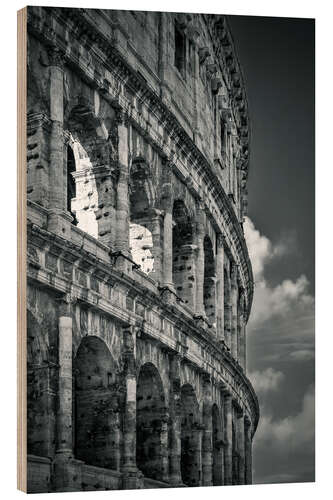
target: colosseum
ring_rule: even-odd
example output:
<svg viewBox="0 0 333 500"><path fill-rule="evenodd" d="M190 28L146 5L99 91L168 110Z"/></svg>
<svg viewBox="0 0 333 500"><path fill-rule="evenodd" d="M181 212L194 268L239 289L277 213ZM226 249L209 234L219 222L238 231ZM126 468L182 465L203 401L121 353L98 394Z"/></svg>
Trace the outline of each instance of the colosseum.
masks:
<svg viewBox="0 0 333 500"><path fill-rule="evenodd" d="M250 132L247 101L242 74L227 17L220 15L28 7L27 116L27 254L28 492L132 489L250 484L252 480L252 442L259 419L258 399L246 374L246 327L253 297L253 277L242 226L247 208L247 186Z"/></svg>

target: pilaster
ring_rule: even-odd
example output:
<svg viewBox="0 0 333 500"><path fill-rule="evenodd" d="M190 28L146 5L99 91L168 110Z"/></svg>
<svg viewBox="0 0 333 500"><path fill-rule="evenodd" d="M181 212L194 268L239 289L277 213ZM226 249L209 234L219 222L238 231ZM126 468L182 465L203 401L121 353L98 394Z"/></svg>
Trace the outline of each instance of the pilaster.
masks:
<svg viewBox="0 0 333 500"><path fill-rule="evenodd" d="M164 211L163 232L163 286L171 288L173 291L173 278L172 274L173 262L173 224L172 211L173 207L172 188L172 167L170 163L166 162L163 168L164 168L162 176L162 190L161 203Z"/></svg>
<svg viewBox="0 0 333 500"><path fill-rule="evenodd" d="M204 207L202 201L197 204L196 231L197 256L196 261L196 314L205 317L204 300L204 258L204 216Z"/></svg>
<svg viewBox="0 0 333 500"><path fill-rule="evenodd" d="M234 261L231 266L231 353L234 359L238 361L238 343L237 339L238 329L238 321L237 314L238 304L237 267Z"/></svg>
<svg viewBox="0 0 333 500"><path fill-rule="evenodd" d="M49 51L50 93L50 114L51 126L49 146L49 188L50 186L49 200L48 230L64 237L70 238L71 224L72 219L71 215L67 213L66 206L64 188L64 140L63 117L63 73L64 55L57 47L52 47Z"/></svg>
<svg viewBox="0 0 333 500"><path fill-rule="evenodd" d="M217 333L217 337L219 341L224 341L225 338L224 333L224 275L224 239L222 234L217 235L217 245L216 268L217 279L216 286L216 317Z"/></svg>
<svg viewBox="0 0 333 500"><path fill-rule="evenodd" d="M212 456L213 451L212 442L212 394L211 381L210 377L206 373L203 376L204 402L203 403L203 424L202 447L202 486L210 486L213 484L212 479L212 467L213 463Z"/></svg>
<svg viewBox="0 0 333 500"><path fill-rule="evenodd" d="M239 411L237 414L236 430L237 434L237 441L238 463L238 484L243 485L245 484L245 451L244 428L244 419L243 412Z"/></svg>
<svg viewBox="0 0 333 500"><path fill-rule="evenodd" d="M245 439L245 484L252 484L252 428L250 419L246 416L245 417L244 421Z"/></svg>
<svg viewBox="0 0 333 500"><path fill-rule="evenodd" d="M75 465L73 462L73 452L72 445L73 441L72 428L72 322L72 306L75 300L69 293L59 299L58 328L59 332L58 341L58 360L59 366L58 389L58 407L56 424L57 430L56 455L54 461L54 487L55 491L74 491L78 489L77 479L77 475L73 474L73 468Z"/></svg>
<svg viewBox="0 0 333 500"><path fill-rule="evenodd" d="M119 175L117 184L116 195L116 242L115 249L127 256L129 251L129 195L128 190L129 174L128 151L128 126L123 112L119 111L116 116L116 120L115 120L118 131L118 163ZM127 270L129 269L129 263L123 259L119 259L119 264Z"/></svg>
<svg viewBox="0 0 333 500"><path fill-rule="evenodd" d="M224 398L224 412L225 434L224 459L224 485L232 485L232 419L233 415L232 402L232 397L230 393L225 393Z"/></svg>
<svg viewBox="0 0 333 500"><path fill-rule="evenodd" d="M170 404L169 442L170 443L169 454L169 480L171 485L176 486L182 485L181 468L181 417L180 400L181 396L180 391L180 363L181 359L179 354L175 353L170 355L169 367L170 371Z"/></svg>
<svg viewBox="0 0 333 500"><path fill-rule="evenodd" d="M123 349L124 371L125 397L123 432L123 489L136 489L140 487L139 480L140 474L136 465L136 372L135 345L136 339L133 331L133 327L128 326L123 328Z"/></svg>

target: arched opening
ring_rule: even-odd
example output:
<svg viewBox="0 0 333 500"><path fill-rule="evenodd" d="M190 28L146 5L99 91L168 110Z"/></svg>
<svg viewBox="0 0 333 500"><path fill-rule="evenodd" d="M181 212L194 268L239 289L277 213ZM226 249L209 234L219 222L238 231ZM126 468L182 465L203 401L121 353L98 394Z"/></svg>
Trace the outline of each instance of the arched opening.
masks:
<svg viewBox="0 0 333 500"><path fill-rule="evenodd" d="M91 95L83 93L75 96L66 108L64 119L64 125L69 136L68 158L70 171L73 164L73 158L69 150L72 149L75 161L75 198L72 198L71 211L75 213L78 228L109 246L114 246L116 227L116 167L113 161L114 145L107 131L111 122L111 116L105 120L96 117L95 104L91 101Z"/></svg>
<svg viewBox="0 0 333 500"><path fill-rule="evenodd" d="M75 383L74 433L75 437L74 448L76 458L83 461L87 464L116 470L120 469L120 423L119 405L116 380L116 365L106 344L96 336L88 336L83 338L73 364Z"/></svg>
<svg viewBox="0 0 333 500"><path fill-rule="evenodd" d="M177 294L183 299L184 303L194 308L195 286L195 263L193 241L193 229L191 220L187 210L182 200L175 200L173 207L173 235L172 239L173 251L173 281Z"/></svg>
<svg viewBox="0 0 333 500"><path fill-rule="evenodd" d="M223 485L223 430L221 416L218 406L215 403L212 408L212 433L213 457L212 473L213 485Z"/></svg>
<svg viewBox="0 0 333 500"><path fill-rule="evenodd" d="M134 261L141 266L141 270L147 274L155 273L154 263L154 237L159 238L160 234L160 227L158 227L159 221L156 220L155 227L153 214L151 209L153 201L153 196L150 183L151 176L147 164L141 159L137 159L132 165L130 177L130 215L129 234L131 255Z"/></svg>
<svg viewBox="0 0 333 500"><path fill-rule="evenodd" d="M74 219L73 224L88 234L96 238L99 238L99 224L97 220L98 208L101 198L93 169L93 165L87 151L81 143L76 134L71 136L71 140L67 148L67 209Z"/></svg>
<svg viewBox="0 0 333 500"><path fill-rule="evenodd" d="M67 149L67 211L72 215L73 219L72 223L76 226L78 222L76 218L76 215L72 208L72 202L76 197L76 184L75 179L72 174L76 171L76 169L74 153L71 147L68 144Z"/></svg>
<svg viewBox="0 0 333 500"><path fill-rule="evenodd" d="M201 439L201 429L199 411L199 407L193 387L186 383L181 389L181 474L183 483L188 486L199 486L201 482L201 449L200 445Z"/></svg>
<svg viewBox="0 0 333 500"><path fill-rule="evenodd" d="M168 441L165 397L162 382L159 373L152 363L147 363L141 367L137 383L137 404L136 427L136 437L137 441L136 450L136 460L137 466L141 471L145 477L162 481L167 478L168 468L168 462L167 439Z"/></svg>
<svg viewBox="0 0 333 500"><path fill-rule="evenodd" d="M209 237L205 235L204 242L204 303L205 313L209 322L213 325L215 324L215 297L216 293L215 286L216 281L215 270L215 261L212 243Z"/></svg>

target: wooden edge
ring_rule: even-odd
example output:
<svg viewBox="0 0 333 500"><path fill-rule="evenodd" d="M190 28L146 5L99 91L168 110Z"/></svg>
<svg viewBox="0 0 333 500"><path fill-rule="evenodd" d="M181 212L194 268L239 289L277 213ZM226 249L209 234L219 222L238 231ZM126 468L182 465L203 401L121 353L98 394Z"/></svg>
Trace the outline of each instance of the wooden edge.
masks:
<svg viewBox="0 0 333 500"><path fill-rule="evenodd" d="M26 349L27 335L26 312L26 256L27 237L26 214L26 156L27 128L26 124L27 104L27 7L17 11L17 232L18 236L17 243L17 488L27 493L27 368Z"/></svg>

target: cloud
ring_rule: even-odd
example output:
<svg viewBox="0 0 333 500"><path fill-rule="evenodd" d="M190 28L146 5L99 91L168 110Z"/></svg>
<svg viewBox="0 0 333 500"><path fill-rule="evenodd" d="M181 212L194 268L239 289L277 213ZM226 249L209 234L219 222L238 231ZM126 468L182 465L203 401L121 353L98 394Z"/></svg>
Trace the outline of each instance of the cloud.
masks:
<svg viewBox="0 0 333 500"><path fill-rule="evenodd" d="M302 407L299 413L287 417L282 419L274 419L271 414L263 414L260 419L254 442L257 469L260 464L261 476L257 478L257 483L264 482L278 482L304 480L310 481L314 480L315 429L315 404L314 387L312 384L307 390L303 398Z"/></svg>
<svg viewBox="0 0 333 500"><path fill-rule="evenodd" d="M268 238L260 234L259 230L256 229L252 221L246 216L244 226L244 233L247 244L250 257L255 278L259 278L263 271L265 263L271 258L272 254L272 244Z"/></svg>
<svg viewBox="0 0 333 500"><path fill-rule="evenodd" d="M287 279L273 288L265 278L265 266L274 259L276 259L294 250L296 238L293 233L288 234L281 238L275 245L265 236L260 233L249 218L245 218L244 231L251 260L254 275L255 287L253 304L248 329L252 330L272 317L277 316L284 316L287 312L296 307L301 307L305 311L314 306L314 299L308 292L309 283L305 275L301 275L294 281Z"/></svg>
<svg viewBox="0 0 333 500"><path fill-rule="evenodd" d="M256 284L255 288L252 312L251 312L249 328L257 326L272 317L278 315L282 316L296 306L301 307L304 311L313 306L314 300L312 296L307 293L309 282L305 276L301 275L297 280L293 281L288 279L279 284L275 287L271 287L263 277L260 282Z"/></svg>
<svg viewBox="0 0 333 500"><path fill-rule="evenodd" d="M290 353L290 357L295 360L298 361L302 361L313 360L314 358L314 350L307 349L303 349L301 350L297 350Z"/></svg>
<svg viewBox="0 0 333 500"><path fill-rule="evenodd" d="M293 416L289 416L280 420L275 420L271 414L262 415L255 438L256 447L274 447L275 451L283 454L287 457L290 454L299 451L308 452L314 450L315 420L315 403L314 386L310 385L304 396L301 411Z"/></svg>
<svg viewBox="0 0 333 500"><path fill-rule="evenodd" d="M285 279L274 285L267 278L267 267L273 263L276 269L284 265L285 260L278 261L283 257L295 260L296 238L294 233L284 234L274 244L256 228L252 221L247 218L244 227L244 231L253 268L255 285L252 309L247 327L247 344L249 376L258 395L261 415L254 440L253 454L254 464L254 483L265 483L314 481L314 386L309 384L314 381L314 298L309 292L309 283L305 274L301 274L295 279Z"/></svg>
<svg viewBox="0 0 333 500"><path fill-rule="evenodd" d="M281 383L284 378L284 374L280 371L275 370L271 368L268 368L263 371L256 371L250 374L249 375L249 379L250 378L257 394L261 393L265 393L271 391L276 391L279 387Z"/></svg>

